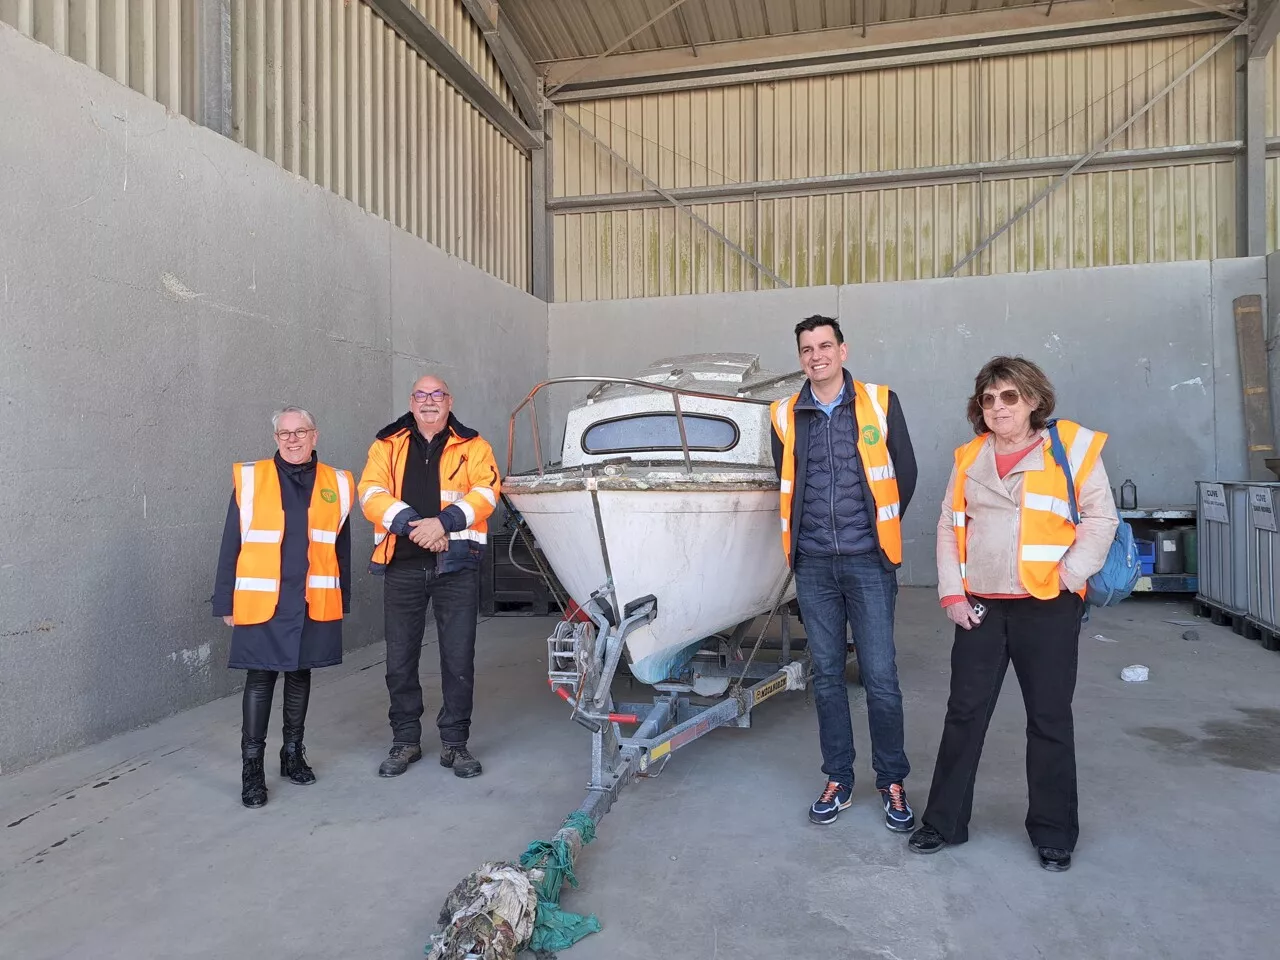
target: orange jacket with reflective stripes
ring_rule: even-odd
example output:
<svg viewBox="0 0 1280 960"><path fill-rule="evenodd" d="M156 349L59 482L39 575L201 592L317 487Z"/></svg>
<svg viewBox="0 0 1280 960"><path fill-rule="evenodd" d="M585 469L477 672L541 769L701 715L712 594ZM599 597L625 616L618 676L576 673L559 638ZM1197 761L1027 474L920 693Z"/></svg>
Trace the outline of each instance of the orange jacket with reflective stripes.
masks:
<svg viewBox="0 0 1280 960"><path fill-rule="evenodd" d="M487 543L487 520L495 510L501 490L498 470L491 446L474 430L464 426L451 414L446 428L450 433L441 452L439 478L441 499L438 516L450 539L448 551L438 555L437 572L445 573L478 565ZM397 536L408 534L408 522L422 518L409 504L400 499L413 419L408 413L379 432L368 452L368 458L357 488L364 515L373 523L375 544L369 571L380 576L394 555Z"/></svg>
<svg viewBox="0 0 1280 960"><path fill-rule="evenodd" d="M234 464L234 490L240 517L241 545L237 560L233 599L233 620L236 625L263 624L272 618L278 604L281 578L281 550L285 520L279 475L274 459ZM316 464L316 476L308 513L308 572L305 591L309 618L318 621L342 620L342 597L336 544L338 535L350 512L354 489L353 474L321 462Z"/></svg>
<svg viewBox="0 0 1280 960"><path fill-rule="evenodd" d="M1054 599L1061 591L1059 565L1075 539L1075 526L1072 522L1065 470L1053 459L1050 440L1046 437L1043 442L1044 468L1024 473L1019 526L1018 571L1021 584L1031 596L1041 599ZM1085 428L1074 422L1059 419L1057 426L1072 472L1077 502L1083 485L1096 465L1108 435ZM967 573L965 477L987 441L985 433L955 450L956 471L952 507L961 577L968 591ZM1087 590L1083 588L1077 592L1082 598Z"/></svg>
<svg viewBox="0 0 1280 960"><path fill-rule="evenodd" d="M902 561L901 509L897 477L889 449L889 431L887 413L890 401L890 388L884 385L869 384L853 380L854 413L859 429L857 448L866 481L874 500L876 536L880 549L891 563L899 565ZM795 487L796 453L795 404L801 396L797 394L770 404L773 430L782 443L780 496L781 532L784 553L791 564L793 503Z"/></svg>

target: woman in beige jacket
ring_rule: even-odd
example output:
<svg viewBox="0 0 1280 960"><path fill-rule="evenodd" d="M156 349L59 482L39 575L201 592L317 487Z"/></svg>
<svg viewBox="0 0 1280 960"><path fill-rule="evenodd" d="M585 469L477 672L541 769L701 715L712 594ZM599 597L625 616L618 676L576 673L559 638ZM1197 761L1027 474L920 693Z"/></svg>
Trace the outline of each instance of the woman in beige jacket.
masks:
<svg viewBox="0 0 1280 960"><path fill-rule="evenodd" d="M1037 365L1022 358L996 357L977 376L967 412L977 438L957 450L936 533L939 592L946 615L956 625L949 701L926 811L909 844L914 851L927 854L967 840L976 773L986 732L1010 660L1014 665L1027 713L1027 772L1029 807L1025 826L1046 870L1068 870L1079 831L1072 708L1085 583L1102 567L1119 521L1100 453L1107 437L1065 420L1058 425L1076 485L1079 522L1072 525L1065 473L1052 457L1048 421L1056 404L1052 385Z"/></svg>

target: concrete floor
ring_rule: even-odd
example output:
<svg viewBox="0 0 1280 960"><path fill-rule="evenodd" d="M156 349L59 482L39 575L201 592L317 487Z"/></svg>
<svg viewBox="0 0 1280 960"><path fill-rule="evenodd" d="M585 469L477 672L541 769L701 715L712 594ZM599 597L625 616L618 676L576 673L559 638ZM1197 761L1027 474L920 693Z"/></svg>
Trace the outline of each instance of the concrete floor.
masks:
<svg viewBox="0 0 1280 960"><path fill-rule="evenodd" d="M822 782L812 706L801 693L781 696L762 707L751 730L721 729L675 755L660 778L630 787L580 861L581 888L564 895L567 908L597 913L605 928L563 955L572 959L825 957L930 960L937 958L1220 958L1280 956L1280 803L1280 656L1203 620L1195 643L1164 618L1190 619L1188 605L1145 598L1096 615L1083 632L1076 714L1083 833L1072 871L1054 875L1040 869L1024 833L1023 718L1016 682L1009 677L985 747L969 844L925 859L882 826L869 769L861 689L850 687L859 755L855 805L830 828L808 824L805 811ZM445 892L483 859L515 857L531 839L548 836L583 796L589 739L546 688L543 661L548 620L501 618L482 623L474 749L487 767L482 778L461 782L429 756L396 781L374 775L388 742L380 648L375 644L316 676L307 741L320 783L303 789L269 774L270 804L246 811L238 800L238 696L0 779L0 957L420 958ZM947 694L949 642L932 590L903 590L899 616L899 665L905 698L911 798L923 808ZM429 650L424 670L430 720L439 701L434 657ZM1150 682L1126 685L1117 675L1130 662L1151 667ZM278 749L278 711L270 741Z"/></svg>

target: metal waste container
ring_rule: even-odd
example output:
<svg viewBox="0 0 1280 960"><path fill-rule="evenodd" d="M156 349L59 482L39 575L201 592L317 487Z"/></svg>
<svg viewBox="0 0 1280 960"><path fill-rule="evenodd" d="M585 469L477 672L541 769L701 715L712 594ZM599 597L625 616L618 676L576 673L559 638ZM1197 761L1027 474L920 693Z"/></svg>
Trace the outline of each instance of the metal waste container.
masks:
<svg viewBox="0 0 1280 960"><path fill-rule="evenodd" d="M1198 600L1232 615L1242 616L1247 613L1249 604L1249 579L1247 567L1248 525L1248 490L1244 483L1198 481L1197 537L1198 559Z"/></svg>
<svg viewBox="0 0 1280 960"><path fill-rule="evenodd" d="M1280 612L1276 610L1277 596L1280 592L1280 535L1277 531L1276 510L1280 483L1249 483L1245 485L1248 505L1247 514L1246 559L1248 587L1248 614L1258 625L1280 634Z"/></svg>

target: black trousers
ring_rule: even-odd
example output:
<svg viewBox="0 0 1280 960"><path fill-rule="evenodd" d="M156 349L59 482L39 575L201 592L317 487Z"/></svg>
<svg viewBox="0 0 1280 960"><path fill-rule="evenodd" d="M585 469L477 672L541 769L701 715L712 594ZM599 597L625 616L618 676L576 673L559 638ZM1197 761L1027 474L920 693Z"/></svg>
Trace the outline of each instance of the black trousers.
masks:
<svg viewBox="0 0 1280 960"><path fill-rule="evenodd" d="M983 600L989 608L983 623L969 631L956 627L951 662L951 685L944 726L923 823L935 828L950 844L964 843L967 839L977 770L987 730L1010 660L1020 684L1026 711L1026 769L1029 806L1025 824L1033 845L1073 850L1079 835L1076 769L1072 705L1077 673L1079 632L1084 603L1077 595L1064 592L1054 599Z"/></svg>
<svg viewBox="0 0 1280 960"><path fill-rule="evenodd" d="M247 673L242 705L242 755L246 760L263 757L274 689L278 675L277 671L250 669ZM299 742L303 740L305 718L309 701L311 674L309 669L284 673L283 743Z"/></svg>
<svg viewBox="0 0 1280 960"><path fill-rule="evenodd" d="M428 605L432 606L437 629L443 702L436 719L442 746L462 746L468 742L474 694L474 661L478 606L478 570L470 569L436 575L433 557L425 561L411 560L393 561L384 572L384 620L386 644L386 680L390 701L388 714L395 744L420 744L424 703L419 673L420 658Z"/></svg>

